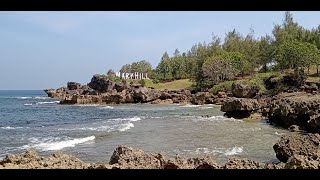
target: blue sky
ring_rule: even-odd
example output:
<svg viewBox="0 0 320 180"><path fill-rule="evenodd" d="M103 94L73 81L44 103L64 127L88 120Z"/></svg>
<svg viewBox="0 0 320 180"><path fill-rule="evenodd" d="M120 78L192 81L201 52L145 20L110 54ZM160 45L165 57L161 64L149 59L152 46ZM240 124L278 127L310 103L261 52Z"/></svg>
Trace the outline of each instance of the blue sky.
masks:
<svg viewBox="0 0 320 180"><path fill-rule="evenodd" d="M118 71L124 64L139 60L148 60L155 67L166 50L171 56L176 48L183 52L187 51L194 44L200 42L210 42L213 33L223 38L226 33L234 28L242 34L248 34L250 27L254 28L256 36L271 34L274 24L281 24L285 12L278 11L274 12L268 11L257 12L253 11L248 12L238 11L231 12L225 11L199 12L195 11L189 12L133 12L93 12L85 11L83 12L0 12L0 89L34 89L57 88L65 85L69 81L75 81L84 84L88 83L93 75L97 73L104 73L110 68ZM305 27L310 28L319 26L320 12L300 12L293 12L294 20Z"/></svg>

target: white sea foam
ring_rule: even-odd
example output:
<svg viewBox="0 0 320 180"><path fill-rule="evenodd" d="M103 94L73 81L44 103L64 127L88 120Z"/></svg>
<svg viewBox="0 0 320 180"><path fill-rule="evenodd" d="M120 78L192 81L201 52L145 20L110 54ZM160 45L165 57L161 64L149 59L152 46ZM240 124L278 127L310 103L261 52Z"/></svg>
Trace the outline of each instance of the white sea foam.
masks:
<svg viewBox="0 0 320 180"><path fill-rule="evenodd" d="M204 109L211 109L215 107L210 106L204 106L199 108Z"/></svg>
<svg viewBox="0 0 320 180"><path fill-rule="evenodd" d="M56 150L60 150L67 147L75 147L75 145L80 144L85 142L94 140L95 138L95 136L88 136L90 137L71 139L72 140L56 141L52 142L52 139L43 139L43 141L41 142L36 138L30 139L32 143L28 145L23 146L20 148L25 149L34 148L39 150L46 151Z"/></svg>
<svg viewBox="0 0 320 180"><path fill-rule="evenodd" d="M111 119L109 120L120 121L137 121L141 120L141 118L136 116L135 117L123 118L119 118Z"/></svg>
<svg viewBox="0 0 320 180"><path fill-rule="evenodd" d="M202 121L210 121L221 122L228 121L239 122L243 122L243 120L231 118L228 118L224 116L215 116L205 117L199 116L201 117L197 116L189 116L193 119L191 120L195 122Z"/></svg>
<svg viewBox="0 0 320 180"><path fill-rule="evenodd" d="M24 104L24 106L32 106L32 104L31 103L28 103Z"/></svg>
<svg viewBox="0 0 320 180"><path fill-rule="evenodd" d="M5 127L1 127L1 129L9 130L20 129L24 127L13 127L7 126Z"/></svg>
<svg viewBox="0 0 320 180"><path fill-rule="evenodd" d="M122 124L119 126L119 131L123 132L124 131L128 130L132 127L134 127L134 124L133 124L129 122L128 123Z"/></svg>
<svg viewBox="0 0 320 180"><path fill-rule="evenodd" d="M285 134L286 133L281 133L275 132L276 135L281 136Z"/></svg>
<svg viewBox="0 0 320 180"><path fill-rule="evenodd" d="M243 147L236 147L225 149L227 148L215 148L211 150L210 149L205 147L200 147L202 148L196 148L196 150L195 151L189 150L183 150L181 151L186 152L192 154L212 154L216 155L219 154L227 156L235 155L239 154L243 152ZM179 151L176 152L184 154L183 153Z"/></svg>
<svg viewBox="0 0 320 180"><path fill-rule="evenodd" d="M49 102L39 102L35 103L38 105L47 104L56 104L60 102L61 101L53 101Z"/></svg>
<svg viewBox="0 0 320 180"><path fill-rule="evenodd" d="M114 109L114 107L110 106L101 106L103 107L99 107L99 109Z"/></svg>
<svg viewBox="0 0 320 180"><path fill-rule="evenodd" d="M195 105L191 104L187 104L181 107L201 107L203 105Z"/></svg>
<svg viewBox="0 0 320 180"><path fill-rule="evenodd" d="M236 155L242 153L243 151L243 147L234 147L230 149L227 149L224 154L228 156L232 155Z"/></svg>
<svg viewBox="0 0 320 180"><path fill-rule="evenodd" d="M14 97L12 98L21 99L50 99L50 97L40 96L31 96L33 97L28 96L26 97Z"/></svg>
<svg viewBox="0 0 320 180"><path fill-rule="evenodd" d="M95 107L100 105L98 104L77 104L73 106L86 107Z"/></svg>

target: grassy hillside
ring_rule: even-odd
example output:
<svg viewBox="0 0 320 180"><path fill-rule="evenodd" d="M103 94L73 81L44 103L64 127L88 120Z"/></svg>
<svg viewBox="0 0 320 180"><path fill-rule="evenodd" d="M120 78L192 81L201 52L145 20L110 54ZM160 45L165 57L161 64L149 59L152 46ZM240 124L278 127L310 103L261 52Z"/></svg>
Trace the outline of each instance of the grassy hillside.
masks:
<svg viewBox="0 0 320 180"><path fill-rule="evenodd" d="M167 89L172 90L183 89L190 88L192 84L192 82L188 79L180 79L182 80L177 80L169 82L163 83L159 83L155 84L151 81L153 80L145 80L145 87L150 87L161 90ZM134 83L138 83L140 81L138 80L127 80L127 83L134 82Z"/></svg>

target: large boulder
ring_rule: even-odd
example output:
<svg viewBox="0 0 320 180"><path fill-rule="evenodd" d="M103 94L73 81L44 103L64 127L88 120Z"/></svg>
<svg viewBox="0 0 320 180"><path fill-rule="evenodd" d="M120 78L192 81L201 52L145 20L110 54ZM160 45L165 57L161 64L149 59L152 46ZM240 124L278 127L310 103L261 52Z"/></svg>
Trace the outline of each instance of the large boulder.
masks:
<svg viewBox="0 0 320 180"><path fill-rule="evenodd" d="M262 169L263 167L260 163L255 161L246 159L230 158L228 162L222 167L225 169Z"/></svg>
<svg viewBox="0 0 320 180"><path fill-rule="evenodd" d="M285 164L284 169L319 169L320 167L320 158L318 154L313 155L315 156L309 157L311 156L299 155L295 154L289 158L287 163Z"/></svg>
<svg viewBox="0 0 320 180"><path fill-rule="evenodd" d="M199 158L192 158L186 159L178 155L177 155L173 158L171 158L167 161L165 163L163 167L165 169L219 169L220 167L219 165L214 162L213 161L210 156L207 155Z"/></svg>
<svg viewBox="0 0 320 180"><path fill-rule="evenodd" d="M256 99L242 98L238 98L230 97L232 98L228 98L221 107L221 111L225 112L238 111L255 111L261 109L261 103Z"/></svg>
<svg viewBox="0 0 320 180"><path fill-rule="evenodd" d="M197 93L193 95L192 99L192 103L195 104L199 105L206 104L215 104L217 101L217 96L213 95L212 93L206 92L197 92Z"/></svg>
<svg viewBox="0 0 320 180"><path fill-rule="evenodd" d="M314 95L303 92L296 92L294 93L282 93L278 95L273 98L270 104L270 109L268 115L271 122L274 122L286 128L292 125L297 125L304 128L309 132L320 132L320 94L316 94Z"/></svg>
<svg viewBox="0 0 320 180"><path fill-rule="evenodd" d="M114 88L115 90L115 85L116 83L107 77L102 75L94 75L92 78L90 83L88 83L88 86L91 88L100 92L111 92Z"/></svg>
<svg viewBox="0 0 320 180"><path fill-rule="evenodd" d="M131 86L131 93L135 103L142 102L142 103L146 102L150 102L160 98L160 94L157 90L149 88L143 87L142 85L138 84L134 84L132 85Z"/></svg>
<svg viewBox="0 0 320 180"><path fill-rule="evenodd" d="M232 93L235 97L240 98L253 98L258 93L259 89L257 86L254 86L244 85L237 82L234 82L232 85Z"/></svg>
<svg viewBox="0 0 320 180"><path fill-rule="evenodd" d="M160 154L150 154L144 153L142 150L120 145L114 150L113 154L110 159L109 164L125 169L159 169L163 166L165 161L163 156Z"/></svg>
<svg viewBox="0 0 320 180"><path fill-rule="evenodd" d="M276 152L276 156L279 160L283 162L287 162L290 157L294 155L298 155L311 156L319 150L320 139L320 135L318 134L313 134L309 133L305 135L300 134L296 134L286 135L282 136L280 140L273 146L274 151Z"/></svg>
<svg viewBox="0 0 320 180"><path fill-rule="evenodd" d="M80 83L74 82L68 82L67 84L67 88L70 90L75 90L80 89L81 85Z"/></svg>
<svg viewBox="0 0 320 180"><path fill-rule="evenodd" d="M20 154L12 155L7 155L4 159L0 161L0 166L1 168L12 169L83 169L88 167L88 165L75 157L76 156L64 154L60 153L62 152L56 153L46 158L44 157L40 157L37 152L36 152L32 150L29 150L25 152Z"/></svg>

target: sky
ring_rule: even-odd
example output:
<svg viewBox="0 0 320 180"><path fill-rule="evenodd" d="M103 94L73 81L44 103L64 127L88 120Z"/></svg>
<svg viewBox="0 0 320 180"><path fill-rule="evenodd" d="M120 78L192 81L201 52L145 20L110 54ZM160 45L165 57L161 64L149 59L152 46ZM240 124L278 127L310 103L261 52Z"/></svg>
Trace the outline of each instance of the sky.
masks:
<svg viewBox="0 0 320 180"><path fill-rule="evenodd" d="M35 12L9 12L1 11L0 16L0 90L40 90L65 86L68 81L73 81L86 84L90 81L93 75L106 73L108 69L119 71L122 65L136 61L148 60L155 69L165 51L172 55L177 47L180 52L186 52L195 44L201 42L210 42L213 33L223 39L227 32L235 29L242 34L247 34L253 27L256 37L271 34L274 24L281 24L284 17L283 11L204 11L150 11L137 12L133 11L106 11L88 11L78 12L74 11L52 12L39 11ZM311 12L295 11L292 12L295 21L307 28L319 26L320 12Z"/></svg>

